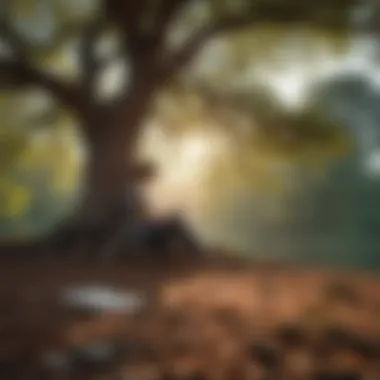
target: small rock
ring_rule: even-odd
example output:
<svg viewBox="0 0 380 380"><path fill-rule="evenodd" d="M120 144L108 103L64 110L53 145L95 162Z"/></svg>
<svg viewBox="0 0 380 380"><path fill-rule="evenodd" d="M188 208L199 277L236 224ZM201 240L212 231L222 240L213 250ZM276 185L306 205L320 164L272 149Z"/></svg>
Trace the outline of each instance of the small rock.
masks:
<svg viewBox="0 0 380 380"><path fill-rule="evenodd" d="M140 295L135 292L127 292L99 285L89 285L85 286L75 286L64 289L61 294L60 298L63 305L70 308L81 310L96 312L106 311L121 312L128 314L135 314L141 311L146 304L146 300Z"/></svg>

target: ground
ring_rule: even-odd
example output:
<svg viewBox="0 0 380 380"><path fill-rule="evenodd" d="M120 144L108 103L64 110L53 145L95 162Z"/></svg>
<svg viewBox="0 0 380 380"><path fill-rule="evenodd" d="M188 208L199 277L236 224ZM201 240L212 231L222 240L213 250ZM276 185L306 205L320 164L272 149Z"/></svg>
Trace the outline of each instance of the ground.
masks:
<svg viewBox="0 0 380 380"><path fill-rule="evenodd" d="M162 265L135 262L91 263L70 259L34 260L7 262L0 266L0 379L125 379L140 380L171 379L281 379L285 380L308 379L322 380L333 379L380 380L380 279L366 274L330 272L322 269L302 268L289 265L261 264L216 258L190 263L174 263ZM136 312L75 310L58 302L60 292L68 286L88 284L113 285L128 292L139 293L147 303ZM103 346L103 354L88 354L87 347Z"/></svg>

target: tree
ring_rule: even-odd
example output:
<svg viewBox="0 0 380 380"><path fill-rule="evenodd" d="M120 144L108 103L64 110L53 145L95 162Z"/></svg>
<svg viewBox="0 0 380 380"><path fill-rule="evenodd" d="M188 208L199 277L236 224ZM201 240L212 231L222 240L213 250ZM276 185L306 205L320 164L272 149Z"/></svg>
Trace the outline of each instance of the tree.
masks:
<svg viewBox="0 0 380 380"><path fill-rule="evenodd" d="M126 183L132 182L136 173L135 145L158 92L174 79L185 72L206 43L217 36L246 27L269 23L284 25L302 25L339 30L349 27L349 13L356 0L335 1L327 0L316 2L293 0L222 1L170 0L144 0L136 1L114 0L91 1L45 0L11 0L4 4L0 26L0 36L4 47L0 67L0 84L2 89L21 90L30 87L38 87L49 93L55 100L54 107L70 112L76 119L79 130L86 142L88 153L85 190L80 215L83 221L106 220L114 206L124 200ZM99 45L107 38L117 42L116 56L121 62L129 79L123 86L121 91L110 99L102 100L97 91L99 79L110 58L99 55ZM63 78L40 66L41 61L55 58L48 55L51 49L73 41L77 43L79 74L76 78ZM25 20L34 15L39 22L44 21L44 29L31 31L25 27ZM191 31L180 47L170 39L185 33L187 29ZM193 19L205 21L194 30Z"/></svg>

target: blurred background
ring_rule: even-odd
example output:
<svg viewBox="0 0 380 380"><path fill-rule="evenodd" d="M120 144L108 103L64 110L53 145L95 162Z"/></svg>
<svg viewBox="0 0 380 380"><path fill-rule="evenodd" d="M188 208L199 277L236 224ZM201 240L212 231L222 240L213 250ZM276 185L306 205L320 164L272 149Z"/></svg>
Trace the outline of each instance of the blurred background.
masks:
<svg viewBox="0 0 380 380"><path fill-rule="evenodd" d="M235 254L259 258L283 259L330 266L380 270L380 107L380 37L375 16L377 4L369 1L351 8L342 5L341 13L349 17L349 29L319 29L304 25L262 23L213 38L202 48L193 64L159 93L154 106L147 118L139 149L141 156L152 160L159 167L159 176L146 188L150 206L159 213L180 208L204 243L222 247ZM47 92L37 87L15 92L12 87L2 86L0 94L0 235L2 239L10 238L25 239L41 235L74 209L83 185L86 145L78 132L76 118L57 104ZM79 76L78 34L83 23L100 10L97 0L3 0L2 17L10 19L14 28L24 40L34 64L70 82ZM106 62L97 84L97 97L105 100L120 92L128 78L128 69L117 55L117 38L111 31L98 40L97 56ZM236 0L232 2L192 1L181 13L171 31L171 44L178 47L190 33L206 23L211 13L223 11L221 4L243 3ZM0 38L0 55L2 59L10 54L6 41Z"/></svg>

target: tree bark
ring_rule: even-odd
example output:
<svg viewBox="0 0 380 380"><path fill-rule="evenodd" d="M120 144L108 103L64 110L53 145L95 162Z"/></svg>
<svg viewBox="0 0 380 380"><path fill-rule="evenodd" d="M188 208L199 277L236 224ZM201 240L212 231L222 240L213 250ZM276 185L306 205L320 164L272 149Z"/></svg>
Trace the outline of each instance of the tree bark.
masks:
<svg viewBox="0 0 380 380"><path fill-rule="evenodd" d="M87 150L87 158L83 196L79 212L79 218L87 224L106 223L115 218L130 217L125 213L140 212L143 205L139 201L137 185L143 172L141 173L142 163L137 160L136 151L137 143L156 90L151 85L144 88L135 89L129 97L125 99L122 105L108 110L104 113L95 113L85 123L89 123L88 128L83 128L85 132L85 142Z"/></svg>
<svg viewBox="0 0 380 380"><path fill-rule="evenodd" d="M108 129L107 133L98 134L87 139L87 157L83 197L81 206L79 210L80 214L80 218L85 220L89 223L111 218L113 213L122 205L126 199L128 182L132 181L131 175L132 169L132 161L128 151L128 146L124 131L114 128L104 127Z"/></svg>

